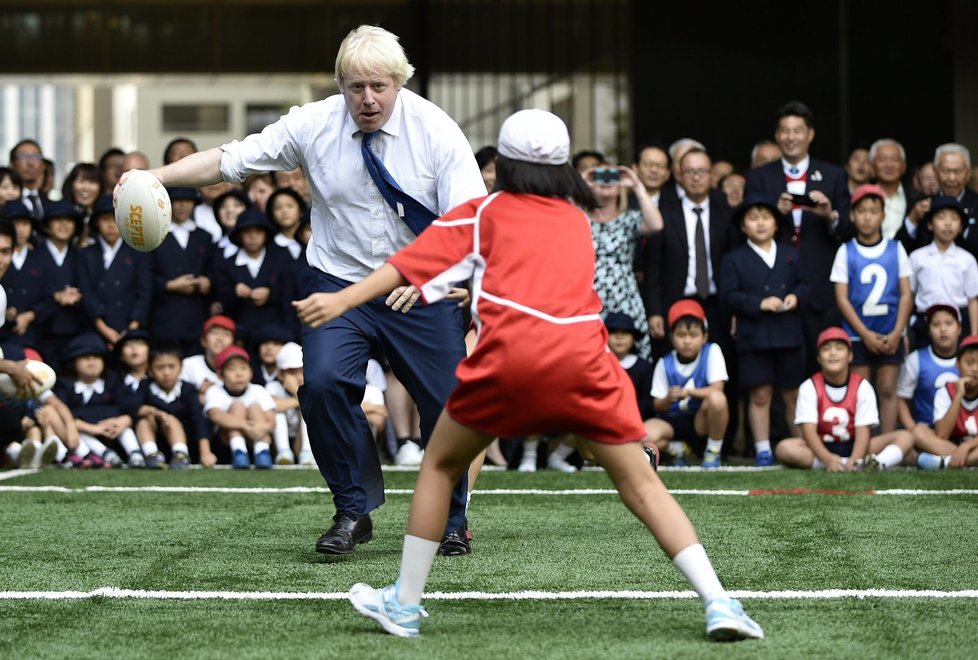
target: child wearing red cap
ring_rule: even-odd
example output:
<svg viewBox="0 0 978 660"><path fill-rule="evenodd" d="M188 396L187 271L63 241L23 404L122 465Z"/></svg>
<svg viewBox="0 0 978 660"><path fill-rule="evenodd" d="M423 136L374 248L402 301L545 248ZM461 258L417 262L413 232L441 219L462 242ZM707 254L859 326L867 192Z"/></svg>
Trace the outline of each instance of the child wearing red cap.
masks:
<svg viewBox="0 0 978 660"><path fill-rule="evenodd" d="M880 428L884 434L896 428L898 414L896 389L900 366L904 359L904 335L913 305L910 283L910 263L902 244L882 237L881 228L884 218L884 193L877 184L865 184L854 190L851 200L850 215L858 235L838 248L830 277L835 284L836 301L844 320L844 329L849 333L853 354L853 371L868 379L875 368L876 374L875 388L879 399Z"/></svg>
<svg viewBox="0 0 978 660"><path fill-rule="evenodd" d="M913 436L909 431L901 430L870 438L870 427L879 422L875 392L869 382L850 368L852 354L849 334L840 327L831 327L821 332L817 340L817 358L821 369L799 387L795 423L801 430L801 437L787 438L778 443L776 450L777 459L789 467L850 471L864 466L868 469L880 469L898 465L913 445Z"/></svg>
<svg viewBox="0 0 978 660"><path fill-rule="evenodd" d="M211 385L220 383L215 362L217 355L227 348L235 343L237 330L235 322L230 318L224 315L214 315L207 319L203 325L200 342L204 350L203 354L191 355L183 358L180 379L190 383L198 390L201 404L203 404L206 391Z"/></svg>
<svg viewBox="0 0 978 660"><path fill-rule="evenodd" d="M233 344L221 352L215 358L215 366L222 382L207 389L204 399L204 413L220 430L220 435L228 444L232 453L232 467L245 470L251 466L248 450L249 440L254 454L254 466L259 469L270 469L272 465L270 443L275 424L274 413L276 404L265 388L252 382L253 373L248 352Z"/></svg>
<svg viewBox="0 0 978 660"><path fill-rule="evenodd" d="M703 456L702 466L709 469L719 467L723 439L729 418L728 404L723 388L728 376L724 356L719 346L708 342L707 322L704 310L697 301L688 299L675 302L668 312L670 335L674 350L659 360L654 369L651 392L658 417L645 421L649 444L654 444L660 452L667 451L673 465L685 465L686 445L690 444L696 453Z"/></svg>
<svg viewBox="0 0 978 660"><path fill-rule="evenodd" d="M968 336L962 340L958 352L957 365L960 375L959 379L948 383L937 392L934 401L935 424L932 432L918 433L915 447L920 451L917 462L919 468L927 470L978 466L978 336Z"/></svg>

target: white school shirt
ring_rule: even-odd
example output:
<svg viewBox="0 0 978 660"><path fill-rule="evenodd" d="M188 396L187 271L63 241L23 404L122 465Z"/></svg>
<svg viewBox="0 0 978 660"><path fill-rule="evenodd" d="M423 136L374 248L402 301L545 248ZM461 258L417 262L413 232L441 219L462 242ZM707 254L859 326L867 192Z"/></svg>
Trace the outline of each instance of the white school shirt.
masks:
<svg viewBox="0 0 978 660"><path fill-rule="evenodd" d="M262 386L250 382L244 392L238 396L233 396L229 394L222 383L211 387L206 391L203 409L205 414L210 410L217 409L227 412L230 407L235 401L239 401L247 407L257 403L263 411L275 410L276 404L267 390Z"/></svg>
<svg viewBox="0 0 978 660"><path fill-rule="evenodd" d="M903 224L907 214L907 203L904 188L901 182L898 186L897 192L892 196L886 196L884 199L884 219L881 229L882 235L888 239L893 239Z"/></svg>
<svg viewBox="0 0 978 660"><path fill-rule="evenodd" d="M195 386L199 391L205 381L217 384L221 383L219 376L211 369L207 363L204 355L195 355L183 358L181 367L180 380L188 382Z"/></svg>
<svg viewBox="0 0 978 660"><path fill-rule="evenodd" d="M804 180L796 180L807 172L810 164L810 156L806 155L799 163L792 165L783 158L781 160L783 171L786 177L790 177L794 180L786 181L786 192L793 194L804 195L807 191L807 178ZM803 208L795 208L791 210L794 227L801 227ZM797 174L791 174L791 169L797 169Z"/></svg>
<svg viewBox="0 0 978 660"><path fill-rule="evenodd" d="M245 250L239 250L235 257L235 266L246 266L248 271L252 278L256 278L263 264L264 259L266 255L266 249L263 247L258 256L253 258L249 256Z"/></svg>
<svg viewBox="0 0 978 660"><path fill-rule="evenodd" d="M697 217L693 210L696 206L702 209L702 220L707 258L707 271L709 286L709 294L714 295L717 291L714 276L710 248L710 207L709 198L704 199L702 203L696 204L684 196L681 203L684 215L687 238L687 248L688 254L686 280L684 291L684 296L691 296L696 295L697 291L696 287L695 236Z"/></svg>
<svg viewBox="0 0 978 660"><path fill-rule="evenodd" d="M858 386L856 397L856 410L854 423L855 427L879 425L879 418L875 391L868 380L863 379ZM818 409L817 392L813 380L809 378L803 382L799 388L796 406L796 413L794 423L799 426L804 423L817 424L819 420ZM846 387L833 387L826 381L825 388L830 401L841 402L846 396Z"/></svg>
<svg viewBox="0 0 978 660"><path fill-rule="evenodd" d="M762 260L769 269L773 269L777 258L777 242L772 239L769 252L764 250L758 245L748 238L747 244Z"/></svg>
<svg viewBox="0 0 978 660"><path fill-rule="evenodd" d="M941 387L935 392L934 403L934 423L943 418L951 406L952 402L951 396L946 387ZM961 407L970 412L974 412L978 407L978 399L970 400L962 397Z"/></svg>
<svg viewBox="0 0 978 660"><path fill-rule="evenodd" d="M287 114L258 134L222 146L221 174L226 181L240 182L251 173L303 169L308 175L312 196L311 216L312 238L306 250L309 265L343 279L356 282L384 264L387 258L413 241L414 234L385 201L364 166L361 150L362 132L357 128L340 93L329 98L293 108ZM370 145L403 190L433 212L441 216L461 203L488 194L469 144L458 125L441 109L408 89L399 90L391 116Z"/></svg>
<svg viewBox="0 0 978 660"><path fill-rule="evenodd" d="M978 263L970 253L953 243L943 254L938 249L936 243L932 243L913 251L910 256L911 275L910 282L915 298L915 308L918 313L925 313L928 308L935 304L950 304L959 308L966 307L970 299L978 297Z"/></svg>

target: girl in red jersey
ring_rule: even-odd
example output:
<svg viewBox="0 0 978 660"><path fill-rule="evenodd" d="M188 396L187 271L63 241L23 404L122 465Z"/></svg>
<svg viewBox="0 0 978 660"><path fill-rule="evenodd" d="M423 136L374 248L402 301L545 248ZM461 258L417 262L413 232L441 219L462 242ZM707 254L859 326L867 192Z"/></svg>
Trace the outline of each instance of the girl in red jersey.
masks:
<svg viewBox="0 0 978 660"><path fill-rule="evenodd" d="M851 343L848 333L840 327L830 327L822 332L817 339L817 357L821 370L803 383L799 389L795 423L801 429L802 437L787 438L778 443L775 452L777 459L789 467L824 468L830 471L847 471L859 468L880 469L899 465L913 445L913 436L909 431L901 430L870 438L870 427L879 423L876 395L870 382L849 368L852 358Z"/></svg>
<svg viewBox="0 0 978 660"><path fill-rule="evenodd" d="M451 485L495 436L523 436L551 432L577 433L608 473L629 509L645 524L704 601L709 637L720 640L763 638L763 632L724 591L686 515L645 460L641 442L646 436L632 383L607 345L608 335L600 316L601 304L593 288L594 256L588 219L578 206L594 207L594 197L568 162L569 138L565 124L552 113L526 109L505 120L500 133L496 193L464 204L434 222L412 243L367 278L335 294L318 293L295 303L301 320L315 328L348 310L409 282L418 287L427 303L446 296L454 282L471 277L472 313L478 336L473 352L457 367L458 384L438 421L424 457L410 511L399 580L382 590L359 584L351 589L350 600L359 612L378 621L388 633L415 638L426 613L419 600L444 532Z"/></svg>

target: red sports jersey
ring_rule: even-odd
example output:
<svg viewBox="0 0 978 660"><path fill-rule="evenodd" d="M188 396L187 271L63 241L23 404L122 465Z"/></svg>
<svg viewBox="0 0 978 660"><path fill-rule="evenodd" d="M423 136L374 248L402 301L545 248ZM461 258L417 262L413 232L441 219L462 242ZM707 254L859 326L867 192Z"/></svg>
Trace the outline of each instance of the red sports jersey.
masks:
<svg viewBox="0 0 978 660"><path fill-rule="evenodd" d="M548 432L573 432L596 441L619 444L646 437L631 380L607 345L608 335L599 313L602 305L593 287L595 258L589 222L582 211L563 199L501 192L463 204L429 226L415 241L388 260L405 278L420 289L426 303L443 297L454 282L472 278L472 315L479 335L474 350L457 368L458 385L445 404L448 414L459 423L495 435L516 437Z"/></svg>
<svg viewBox="0 0 978 660"><path fill-rule="evenodd" d="M963 405L959 407L957 418L951 436L951 440L959 440L970 436L974 436L978 435L978 409L971 411L967 410ZM950 382L945 385L952 401L954 400L956 389L956 382Z"/></svg>
<svg viewBox="0 0 978 660"><path fill-rule="evenodd" d="M855 421L858 389L863 377L851 371L844 398L839 402L834 402L829 398L823 373L819 372L812 376L812 381L816 389L819 420L817 426L817 432L824 443L847 442L855 440Z"/></svg>

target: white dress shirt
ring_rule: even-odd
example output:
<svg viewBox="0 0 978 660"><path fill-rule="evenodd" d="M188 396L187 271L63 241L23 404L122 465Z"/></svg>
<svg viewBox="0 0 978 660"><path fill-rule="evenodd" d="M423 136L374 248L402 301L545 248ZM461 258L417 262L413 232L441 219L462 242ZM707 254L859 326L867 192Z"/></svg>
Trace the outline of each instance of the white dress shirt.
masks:
<svg viewBox="0 0 978 660"><path fill-rule="evenodd" d="M748 238L747 244L762 260L769 269L773 269L777 258L777 244L773 239L770 244L770 249L766 251Z"/></svg>
<svg viewBox="0 0 978 660"><path fill-rule="evenodd" d="M939 303L952 305L960 309L966 307L970 299L978 296L978 264L973 256L965 250L952 243L944 253L939 250L934 242L912 252L910 256L910 284L915 296L915 310L922 315L931 306Z"/></svg>
<svg viewBox="0 0 978 660"><path fill-rule="evenodd" d="M703 209L702 218L707 258L707 271L709 283L709 294L714 296L717 292L710 253L710 221L709 198L704 199L702 203L695 204L686 197L682 197L682 206L684 214L687 239L688 261L686 280L684 291L684 296L694 296L697 292L696 285L695 236L697 216L693 209L698 206Z"/></svg>
<svg viewBox="0 0 978 660"><path fill-rule="evenodd" d="M189 241L189 236L191 232L197 229L196 223L192 220L187 220L182 223L173 222L169 225L168 232L172 234L182 249L186 249Z"/></svg>
<svg viewBox="0 0 978 660"><path fill-rule="evenodd" d="M904 188L901 182L898 187L897 192L892 196L884 198L884 221L881 228L882 235L888 239L893 239L900 228L903 224L908 212L907 203Z"/></svg>
<svg viewBox="0 0 978 660"><path fill-rule="evenodd" d="M234 262L236 266L246 266L252 278L256 278L263 264L266 253L266 249L263 247L258 256L253 258L249 256L245 250L239 250L236 255Z"/></svg>
<svg viewBox="0 0 978 660"><path fill-rule="evenodd" d="M803 159L793 166L782 157L781 161L785 176L794 179L806 174L809 168L810 160L810 156L806 155ZM807 179L805 180L794 180L786 182L786 189L787 193L802 195L807 193ZM793 208L792 213L793 223L796 228L801 226L803 208ZM797 170L796 174L791 173L792 168Z"/></svg>
<svg viewBox="0 0 978 660"><path fill-rule="evenodd" d="M57 265L59 266L63 266L68 252L69 246L67 245L62 249L59 250L52 241L48 240L45 243L47 249Z"/></svg>
<svg viewBox="0 0 978 660"><path fill-rule="evenodd" d="M122 245L123 241L121 238L116 240L115 246L110 246L101 235L98 238L98 242L101 247L104 267L107 271L110 267Z"/></svg>
<svg viewBox="0 0 978 660"><path fill-rule="evenodd" d="M361 150L362 135L351 117L341 94L291 109L289 113L257 134L224 145L220 172L226 181L239 182L252 173L302 168L308 175L312 196L311 224L313 236L306 250L309 265L348 281L360 280L385 262L387 258L413 241L414 234L385 201L364 166ZM456 123L438 107L409 90L400 89L390 118L370 145L402 189L439 216L469 199L486 195L486 189L468 141Z"/></svg>

